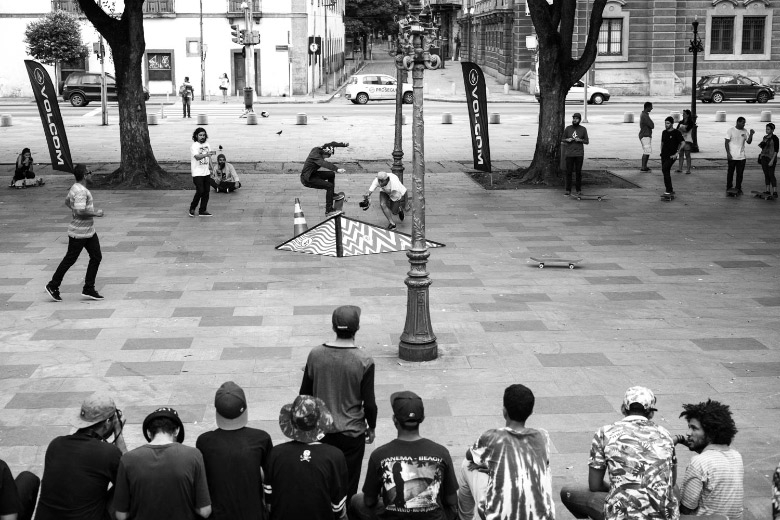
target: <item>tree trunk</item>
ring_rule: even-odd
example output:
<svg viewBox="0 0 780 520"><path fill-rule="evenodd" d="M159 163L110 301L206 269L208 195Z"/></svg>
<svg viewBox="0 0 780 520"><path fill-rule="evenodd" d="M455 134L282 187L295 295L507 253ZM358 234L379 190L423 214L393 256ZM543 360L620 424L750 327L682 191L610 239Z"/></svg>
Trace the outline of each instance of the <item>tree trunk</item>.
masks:
<svg viewBox="0 0 780 520"><path fill-rule="evenodd" d="M147 123L147 117L142 80L141 67L145 49L143 22L142 0L125 0L124 12L119 20L109 17L101 7L92 0L79 0L79 4L86 16L104 37L110 46L115 66L116 82L119 113L121 160L120 167L110 175L109 184L116 186L128 186L162 188L171 186L167 174L159 165L152 150Z"/></svg>

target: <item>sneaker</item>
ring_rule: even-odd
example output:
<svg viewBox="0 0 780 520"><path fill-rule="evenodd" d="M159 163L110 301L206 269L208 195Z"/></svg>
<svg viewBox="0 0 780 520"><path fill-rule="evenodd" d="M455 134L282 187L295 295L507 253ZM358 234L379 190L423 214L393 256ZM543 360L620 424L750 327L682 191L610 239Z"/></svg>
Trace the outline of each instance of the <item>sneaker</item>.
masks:
<svg viewBox="0 0 780 520"><path fill-rule="evenodd" d="M345 198L345 195L341 194L338 194L334 196L333 200L335 201L339 201Z"/></svg>
<svg viewBox="0 0 780 520"><path fill-rule="evenodd" d="M689 170L685 171L685 174L689 174L688 175L692 173L690 172L692 171Z"/></svg>
<svg viewBox="0 0 780 520"><path fill-rule="evenodd" d="M188 212L189 216L191 217L195 217L195 214L194 210L190 209Z"/></svg>
<svg viewBox="0 0 780 520"><path fill-rule="evenodd" d="M770 195L770 192L768 191L764 191L763 194L766 195Z"/></svg>
<svg viewBox="0 0 780 520"><path fill-rule="evenodd" d="M581 191L577 191L576 194L576 196L581 196L582 194L582 192Z"/></svg>
<svg viewBox="0 0 780 520"><path fill-rule="evenodd" d="M737 194L740 195L744 194L743 193L742 189L740 188L737 189Z"/></svg>
<svg viewBox="0 0 780 520"><path fill-rule="evenodd" d="M571 192L569 191L565 191L564 196L570 196L571 194Z"/></svg>
<svg viewBox="0 0 780 520"><path fill-rule="evenodd" d="M210 213L206 211L202 212L199 212L199 216L202 217L210 217L214 216Z"/></svg>
<svg viewBox="0 0 780 520"><path fill-rule="evenodd" d="M269 112L265 111L263 111L262 110L261 115L264 118L268 118L270 116Z"/></svg>
<svg viewBox="0 0 780 520"><path fill-rule="evenodd" d="M105 298L97 292L94 288L84 288L82 292L82 296L84 296L93 300L102 300Z"/></svg>
<svg viewBox="0 0 780 520"><path fill-rule="evenodd" d="M400 210L398 214L399 220L404 221L405 215L403 210Z"/></svg>
<svg viewBox="0 0 780 520"><path fill-rule="evenodd" d="M774 199L778 199L778 192L774 192L773 197Z"/></svg>
<svg viewBox="0 0 780 520"><path fill-rule="evenodd" d="M650 172L653 171L649 168L640 168L639 172Z"/></svg>
<svg viewBox="0 0 780 520"><path fill-rule="evenodd" d="M47 284L45 287L46 291L54 302L61 302L62 300L60 293L58 288L54 288L51 284Z"/></svg>
<svg viewBox="0 0 780 520"><path fill-rule="evenodd" d="M395 230L397 226L395 225L397 224L389 224L387 227L388 230Z"/></svg>
<svg viewBox="0 0 780 520"><path fill-rule="evenodd" d="M340 213L342 213L342 211L336 210L331 210L327 212L326 213L326 218L334 216Z"/></svg>

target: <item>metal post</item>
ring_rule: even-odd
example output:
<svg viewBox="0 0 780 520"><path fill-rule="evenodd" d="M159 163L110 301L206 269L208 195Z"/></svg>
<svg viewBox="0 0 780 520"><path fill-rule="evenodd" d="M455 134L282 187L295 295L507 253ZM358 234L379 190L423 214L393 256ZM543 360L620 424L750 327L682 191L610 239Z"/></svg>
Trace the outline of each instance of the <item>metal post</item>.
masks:
<svg viewBox="0 0 780 520"><path fill-rule="evenodd" d="M108 126L107 97L107 88L105 68L104 61L105 63L105 51L103 37L101 34L99 40L99 44L101 71L101 104L102 126Z"/></svg>
<svg viewBox="0 0 780 520"><path fill-rule="evenodd" d="M327 19L328 9L332 4L326 1L324 4L324 15L325 25L323 47L322 51L323 61L323 65L326 77L325 80L325 93L329 95L329 77L330 73L328 59L328 24Z"/></svg>
<svg viewBox="0 0 780 520"><path fill-rule="evenodd" d="M693 33L693 38L690 42L689 52L693 53L692 74L691 97L691 119L693 124L693 128L691 132L692 141L691 145L690 152L699 152L697 137L697 128L696 123L697 119L696 108L696 95L697 73L697 56L699 52L704 52L703 43L698 35L698 27L699 23L696 16L692 23Z"/></svg>
<svg viewBox="0 0 780 520"><path fill-rule="evenodd" d="M203 0L200 0L199 22L200 30L200 37L198 46L200 54L201 78L201 101L205 101L206 84L205 71L205 55L203 49L204 32L203 29Z"/></svg>
<svg viewBox="0 0 780 520"><path fill-rule="evenodd" d="M254 0L247 0L242 6L244 9L246 33L244 46L245 50L245 83L244 94L245 110L244 115L253 112L253 88L255 75L254 70L254 46L247 42L252 40L253 16L253 6Z"/></svg>
<svg viewBox="0 0 780 520"><path fill-rule="evenodd" d="M404 168L402 160L404 154L402 148L403 98L403 83L405 68L402 61L403 55L403 51L401 41L401 35L399 34L397 39L396 60L396 70L397 68L396 82L395 129L394 148L392 153L393 161L391 170L403 183L403 178Z"/></svg>
<svg viewBox="0 0 780 520"><path fill-rule="evenodd" d="M316 81L315 77L317 54L315 52L310 53L311 67L312 68L311 75L311 94L313 100L315 96ZM316 9L315 11L312 3L313 19L313 26L312 35L314 39L314 42L316 42Z"/></svg>
<svg viewBox="0 0 780 520"><path fill-rule="evenodd" d="M590 66L585 75L584 88L583 111L583 123L588 123L588 90L589 76ZM587 44L587 39L589 35L589 16L590 0L586 0L585 27L586 25L585 34L586 39L585 44Z"/></svg>

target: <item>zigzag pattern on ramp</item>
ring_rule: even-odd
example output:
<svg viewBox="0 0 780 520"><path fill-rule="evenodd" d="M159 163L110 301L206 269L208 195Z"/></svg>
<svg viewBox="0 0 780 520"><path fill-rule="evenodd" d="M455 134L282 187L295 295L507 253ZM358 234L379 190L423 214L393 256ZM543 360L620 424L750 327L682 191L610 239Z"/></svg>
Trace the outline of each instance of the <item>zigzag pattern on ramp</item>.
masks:
<svg viewBox="0 0 780 520"><path fill-rule="evenodd" d="M407 234L382 228L375 225L346 217L341 214L330 218L311 229L276 247L276 249L328 256L352 256L393 252L411 249L412 245L411 237ZM336 243L336 227L339 223L341 227L341 252ZM444 244L432 241L426 241L427 248L444 247Z"/></svg>

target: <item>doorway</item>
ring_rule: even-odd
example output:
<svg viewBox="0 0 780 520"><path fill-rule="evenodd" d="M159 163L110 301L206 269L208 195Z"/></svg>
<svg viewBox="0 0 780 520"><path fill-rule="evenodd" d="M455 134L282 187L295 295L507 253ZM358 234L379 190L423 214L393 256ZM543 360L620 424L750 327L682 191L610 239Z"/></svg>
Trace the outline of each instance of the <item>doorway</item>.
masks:
<svg viewBox="0 0 780 520"><path fill-rule="evenodd" d="M243 90L246 85L245 78L246 74L245 69L245 59L242 55L241 51L234 50L232 56L233 83L232 94L243 98ZM261 87L260 60L260 55L258 51L254 55L255 83L254 88L256 97L260 97Z"/></svg>

